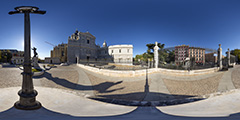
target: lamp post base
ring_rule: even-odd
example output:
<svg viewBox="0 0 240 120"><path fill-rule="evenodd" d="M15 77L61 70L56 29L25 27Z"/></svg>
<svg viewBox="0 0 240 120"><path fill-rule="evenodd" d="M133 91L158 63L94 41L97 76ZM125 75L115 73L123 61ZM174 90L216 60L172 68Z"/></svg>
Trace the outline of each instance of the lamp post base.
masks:
<svg viewBox="0 0 240 120"><path fill-rule="evenodd" d="M35 101L35 105L31 106L24 106L20 104L20 101L17 101L14 105L15 108L23 110L34 110L38 109L42 107L41 103L37 101Z"/></svg>
<svg viewBox="0 0 240 120"><path fill-rule="evenodd" d="M20 95L20 100L15 103L14 106L15 108L23 110L33 110L41 108L42 106L40 102L36 101L37 91L35 90L34 89L33 93L27 94L22 92L22 91L21 89L18 93L19 97Z"/></svg>

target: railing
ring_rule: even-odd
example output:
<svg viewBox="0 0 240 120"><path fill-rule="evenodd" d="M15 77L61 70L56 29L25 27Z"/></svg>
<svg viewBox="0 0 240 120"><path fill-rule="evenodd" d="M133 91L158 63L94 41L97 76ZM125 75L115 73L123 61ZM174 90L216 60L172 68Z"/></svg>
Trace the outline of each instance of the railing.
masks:
<svg viewBox="0 0 240 120"><path fill-rule="evenodd" d="M155 68L155 66L154 61L147 62L145 61L124 62L116 62L100 61L81 61L78 63L85 65L98 68L101 69L105 69L122 70L139 70L149 68ZM171 64L164 62L159 61L158 68L170 69L175 70L196 70L212 68L216 67L218 66L214 63L196 64L188 66L186 65L181 65Z"/></svg>

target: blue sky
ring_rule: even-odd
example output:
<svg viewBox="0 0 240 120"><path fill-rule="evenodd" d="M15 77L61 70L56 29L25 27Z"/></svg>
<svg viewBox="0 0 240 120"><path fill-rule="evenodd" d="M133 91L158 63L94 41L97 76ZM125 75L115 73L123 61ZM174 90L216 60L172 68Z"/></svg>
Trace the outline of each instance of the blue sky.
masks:
<svg viewBox="0 0 240 120"><path fill-rule="evenodd" d="M31 14L31 33L32 47L37 47L40 58L48 57L53 47L45 42L46 41L55 45L62 43L67 43L68 36L70 36L77 28L79 31L86 32L87 30L96 37L96 43L101 45L105 39L108 45L121 44L132 44L134 47L134 56L146 52L146 44L157 41L166 45L166 47L171 47L184 44L187 45L208 48L217 49L219 44L221 44L224 52L229 48L231 49L240 48L240 0L60 0L56 1L44 0L0 0L0 10L0 49L14 49L23 50L24 27L23 20L23 14L8 15L8 11L13 11L16 6L36 6L48 12L44 15Z"/></svg>

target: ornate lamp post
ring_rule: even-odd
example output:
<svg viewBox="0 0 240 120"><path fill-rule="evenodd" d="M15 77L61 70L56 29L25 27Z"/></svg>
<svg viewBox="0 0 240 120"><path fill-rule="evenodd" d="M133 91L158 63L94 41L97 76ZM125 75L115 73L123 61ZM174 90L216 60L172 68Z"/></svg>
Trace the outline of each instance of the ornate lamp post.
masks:
<svg viewBox="0 0 240 120"><path fill-rule="evenodd" d="M30 16L29 18L30 13L40 14L44 14L47 12L45 11L38 11L39 8L30 6L21 6L14 9L17 11L10 11L9 13L10 15L20 13L24 13L24 62L23 66L24 68L24 72L20 73L23 75L22 89L18 92L19 97L20 95L20 100L18 101L14 104L15 108L20 109L27 110L31 110L41 108L41 103L37 101L36 100L37 92L38 91L34 90L32 77L33 73L32 74L31 57L31 53L30 47L31 49L30 32Z"/></svg>

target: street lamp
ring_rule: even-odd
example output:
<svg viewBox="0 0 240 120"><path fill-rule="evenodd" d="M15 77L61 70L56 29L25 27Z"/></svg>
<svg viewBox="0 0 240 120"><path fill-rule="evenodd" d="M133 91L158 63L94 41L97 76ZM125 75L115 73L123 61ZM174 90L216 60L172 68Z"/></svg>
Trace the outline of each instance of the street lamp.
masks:
<svg viewBox="0 0 240 120"><path fill-rule="evenodd" d="M19 109L28 110L38 109L41 108L41 103L37 101L36 100L37 92L38 91L34 90L32 77L33 73L32 74L31 58L31 54L30 50L31 46L30 35L30 18L29 14L31 13L40 14L44 14L47 12L45 11L38 11L39 8L38 7L28 6L22 6L14 8L17 11L10 11L9 13L10 15L20 13L24 13L24 62L23 66L24 68L24 72L20 73L23 75L22 89L18 92L19 97L20 95L20 100L18 101L14 104L15 108Z"/></svg>

